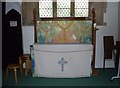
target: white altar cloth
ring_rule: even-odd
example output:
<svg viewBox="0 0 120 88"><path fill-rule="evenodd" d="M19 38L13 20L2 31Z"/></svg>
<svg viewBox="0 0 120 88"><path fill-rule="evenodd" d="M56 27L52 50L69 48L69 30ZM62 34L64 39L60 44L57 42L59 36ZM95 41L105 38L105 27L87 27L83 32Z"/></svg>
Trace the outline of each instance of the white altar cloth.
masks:
<svg viewBox="0 0 120 88"><path fill-rule="evenodd" d="M67 78L84 77L90 77L92 72L91 68L91 64L93 52L92 53L93 47L91 44L35 44L33 45L34 51L33 49L34 55L35 65L34 77L44 77L61 78Z"/></svg>

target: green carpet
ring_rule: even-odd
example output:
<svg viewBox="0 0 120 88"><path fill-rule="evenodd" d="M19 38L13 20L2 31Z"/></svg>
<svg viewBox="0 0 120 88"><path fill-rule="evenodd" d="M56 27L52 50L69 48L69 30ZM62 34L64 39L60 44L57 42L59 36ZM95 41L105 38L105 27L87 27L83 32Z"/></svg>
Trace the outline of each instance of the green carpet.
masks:
<svg viewBox="0 0 120 88"><path fill-rule="evenodd" d="M5 71L2 72L2 85L3 87L8 86L120 86L120 79L115 79L112 81L110 81L111 77L115 75L116 75L116 73L115 69L104 69L106 70L101 69L97 69L97 72L100 74L97 76L88 77L74 78L49 78L35 77L33 78L29 72L28 76L23 75L22 78L18 69L18 83L16 84L14 79L14 75L12 70L9 70L9 75L7 80L6 81L5 75Z"/></svg>

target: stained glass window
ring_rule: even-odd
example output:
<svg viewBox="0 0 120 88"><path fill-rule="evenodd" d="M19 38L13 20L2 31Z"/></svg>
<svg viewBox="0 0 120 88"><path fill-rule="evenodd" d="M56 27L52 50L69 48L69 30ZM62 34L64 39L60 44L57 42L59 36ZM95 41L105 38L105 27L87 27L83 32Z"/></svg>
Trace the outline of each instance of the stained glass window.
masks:
<svg viewBox="0 0 120 88"><path fill-rule="evenodd" d="M70 6L71 0L57 0L57 17L70 17Z"/></svg>
<svg viewBox="0 0 120 88"><path fill-rule="evenodd" d="M42 17L53 17L53 0L39 0L39 16Z"/></svg>
<svg viewBox="0 0 120 88"><path fill-rule="evenodd" d="M75 0L75 17L88 17L88 10L89 0Z"/></svg>
<svg viewBox="0 0 120 88"><path fill-rule="evenodd" d="M74 14L74 17L88 17L88 13L89 9L88 6L89 8L89 0L74 0L74 6L71 7L72 3L71 5L71 0L39 0L39 17L41 18L45 18L52 17L53 19L53 15L56 14L58 14L54 17L58 16L56 17L71 17L71 14ZM52 2L55 1L56 1L57 5L55 5L56 4ZM54 13L53 10L54 9L55 9ZM73 12L71 12L72 9ZM54 5L54 8L53 7Z"/></svg>

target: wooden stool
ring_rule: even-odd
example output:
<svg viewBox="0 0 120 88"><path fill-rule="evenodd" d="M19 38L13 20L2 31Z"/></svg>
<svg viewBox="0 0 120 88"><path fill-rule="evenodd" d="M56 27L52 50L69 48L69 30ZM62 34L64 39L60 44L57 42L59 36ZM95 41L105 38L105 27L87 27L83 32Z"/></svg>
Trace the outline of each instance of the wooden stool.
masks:
<svg viewBox="0 0 120 88"><path fill-rule="evenodd" d="M30 57L30 55L29 54L25 54L19 57L19 62L22 66L24 62L25 64L25 74L27 77L27 71L28 73L30 69L31 71L32 67Z"/></svg>
<svg viewBox="0 0 120 88"><path fill-rule="evenodd" d="M17 83L17 68L19 68L22 76L22 68L20 64L8 64L7 68L6 69L6 79L8 79L8 71L9 69L13 69L14 71L14 75L16 83Z"/></svg>

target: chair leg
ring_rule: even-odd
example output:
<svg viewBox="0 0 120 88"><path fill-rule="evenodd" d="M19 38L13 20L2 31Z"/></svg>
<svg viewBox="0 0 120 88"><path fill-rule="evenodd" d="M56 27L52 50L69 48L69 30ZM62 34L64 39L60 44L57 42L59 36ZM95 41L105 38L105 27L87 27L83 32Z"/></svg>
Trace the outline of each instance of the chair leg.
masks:
<svg viewBox="0 0 120 88"><path fill-rule="evenodd" d="M20 71L22 77L23 71L22 66L20 66Z"/></svg>
<svg viewBox="0 0 120 88"><path fill-rule="evenodd" d="M16 68L14 68L14 75L16 83L17 83L17 75Z"/></svg>
<svg viewBox="0 0 120 88"><path fill-rule="evenodd" d="M6 69L6 79L8 79L8 66Z"/></svg>
<svg viewBox="0 0 120 88"><path fill-rule="evenodd" d="M27 76L27 68L25 68L25 76Z"/></svg>
<svg viewBox="0 0 120 88"><path fill-rule="evenodd" d="M104 70L105 68L105 59L104 57L103 68Z"/></svg>

